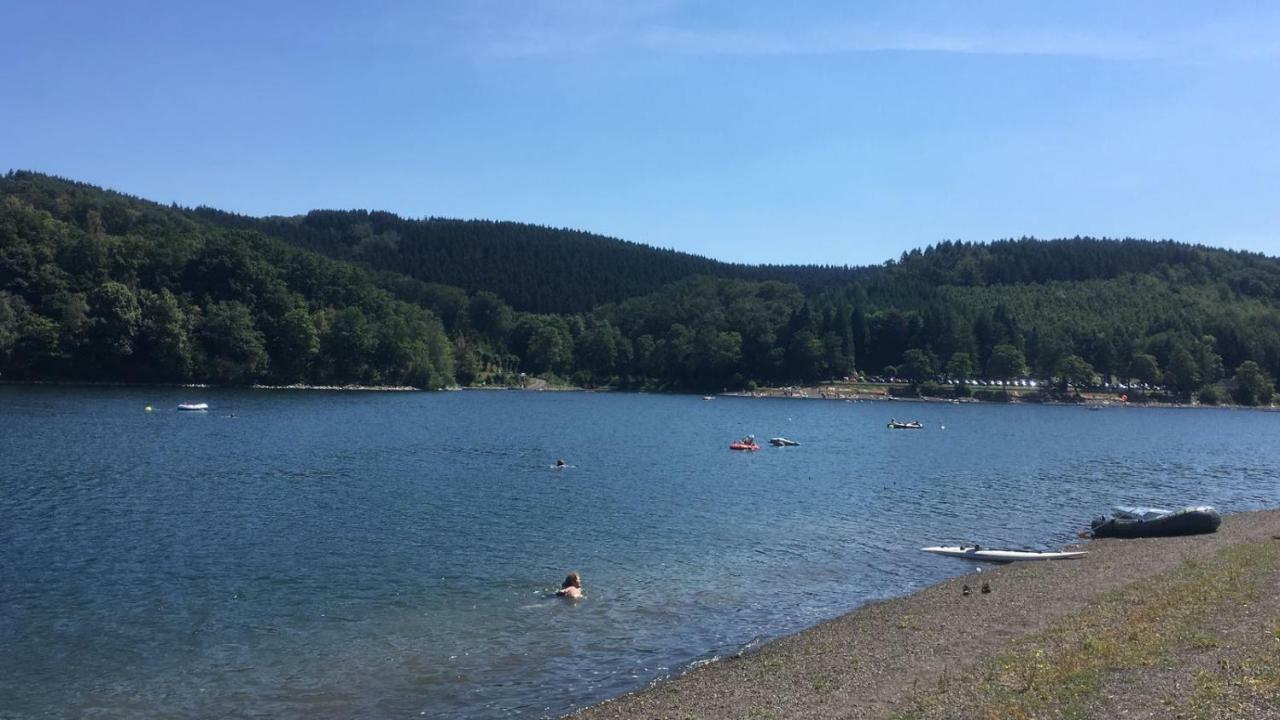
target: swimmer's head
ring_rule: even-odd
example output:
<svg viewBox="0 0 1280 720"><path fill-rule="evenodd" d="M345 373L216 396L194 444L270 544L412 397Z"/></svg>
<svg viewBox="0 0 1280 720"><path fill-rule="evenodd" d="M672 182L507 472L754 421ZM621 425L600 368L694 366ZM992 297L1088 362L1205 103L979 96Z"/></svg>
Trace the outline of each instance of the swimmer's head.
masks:
<svg viewBox="0 0 1280 720"><path fill-rule="evenodd" d="M566 577L562 585L562 589L565 588L573 587L581 589L581 580L578 572L570 572Z"/></svg>

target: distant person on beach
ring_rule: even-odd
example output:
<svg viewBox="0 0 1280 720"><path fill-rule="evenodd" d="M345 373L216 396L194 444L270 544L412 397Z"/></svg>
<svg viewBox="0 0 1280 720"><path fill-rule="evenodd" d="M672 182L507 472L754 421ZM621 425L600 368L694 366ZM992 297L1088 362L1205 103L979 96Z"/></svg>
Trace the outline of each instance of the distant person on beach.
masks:
<svg viewBox="0 0 1280 720"><path fill-rule="evenodd" d="M571 571L565 579L560 590L557 591L556 595L567 599L574 600L581 599L583 595L581 588L581 579L579 573Z"/></svg>

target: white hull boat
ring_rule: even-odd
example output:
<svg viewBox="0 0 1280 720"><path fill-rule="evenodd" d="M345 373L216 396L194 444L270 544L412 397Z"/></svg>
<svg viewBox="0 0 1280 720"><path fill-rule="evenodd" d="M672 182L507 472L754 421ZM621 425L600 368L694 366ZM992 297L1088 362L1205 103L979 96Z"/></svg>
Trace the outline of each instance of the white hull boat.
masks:
<svg viewBox="0 0 1280 720"><path fill-rule="evenodd" d="M936 546L922 548L923 551L945 556L977 561L996 562L1003 562L1075 559L1081 558L1087 555L1088 551L1043 552L1039 551L984 549L976 546Z"/></svg>
<svg viewBox="0 0 1280 720"><path fill-rule="evenodd" d="M178 411L208 411L208 403L184 403L177 406Z"/></svg>

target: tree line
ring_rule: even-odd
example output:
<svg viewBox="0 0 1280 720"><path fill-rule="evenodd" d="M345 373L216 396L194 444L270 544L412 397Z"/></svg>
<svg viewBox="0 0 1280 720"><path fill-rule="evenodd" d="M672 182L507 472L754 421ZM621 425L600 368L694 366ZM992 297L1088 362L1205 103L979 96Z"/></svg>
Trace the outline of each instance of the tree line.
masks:
<svg viewBox="0 0 1280 720"><path fill-rule="evenodd" d="M10 173L0 181L0 377L16 379L161 382L366 384L438 387L454 382L452 346L438 318L425 308L396 298L363 269L300 250L258 233L214 228L189 221L182 212L86 186L32 174Z"/></svg>
<svg viewBox="0 0 1280 720"><path fill-rule="evenodd" d="M1268 403L1280 365L1280 263L1264 256L1168 242L1079 238L1049 242L1028 238L984 244L945 242L870 268L733 265L577 232L508 223L442 220L407 221L387 213L317 211L298 218L248 218L207 209L168 207L37 173L11 172L0 181L0 373L6 378L230 383L401 384L423 387L513 381L520 373L556 376L584 386L683 390L737 389L758 384L811 383L857 375L894 375L916 383L1035 377L1073 386L1120 380L1166 387L1172 397L1216 401L1228 387L1242 403Z"/></svg>

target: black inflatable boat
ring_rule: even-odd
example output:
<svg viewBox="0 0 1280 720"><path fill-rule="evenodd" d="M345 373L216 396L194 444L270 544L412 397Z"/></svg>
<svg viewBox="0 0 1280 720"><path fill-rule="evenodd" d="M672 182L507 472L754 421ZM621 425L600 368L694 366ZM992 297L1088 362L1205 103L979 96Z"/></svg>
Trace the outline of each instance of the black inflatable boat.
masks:
<svg viewBox="0 0 1280 720"><path fill-rule="evenodd" d="M1097 537L1113 537L1122 538L1157 537L1198 534L1215 532L1221 523L1221 517L1213 507L1189 507L1173 511L1150 508L1119 507L1114 509L1111 517L1099 516L1092 521L1092 536Z"/></svg>

